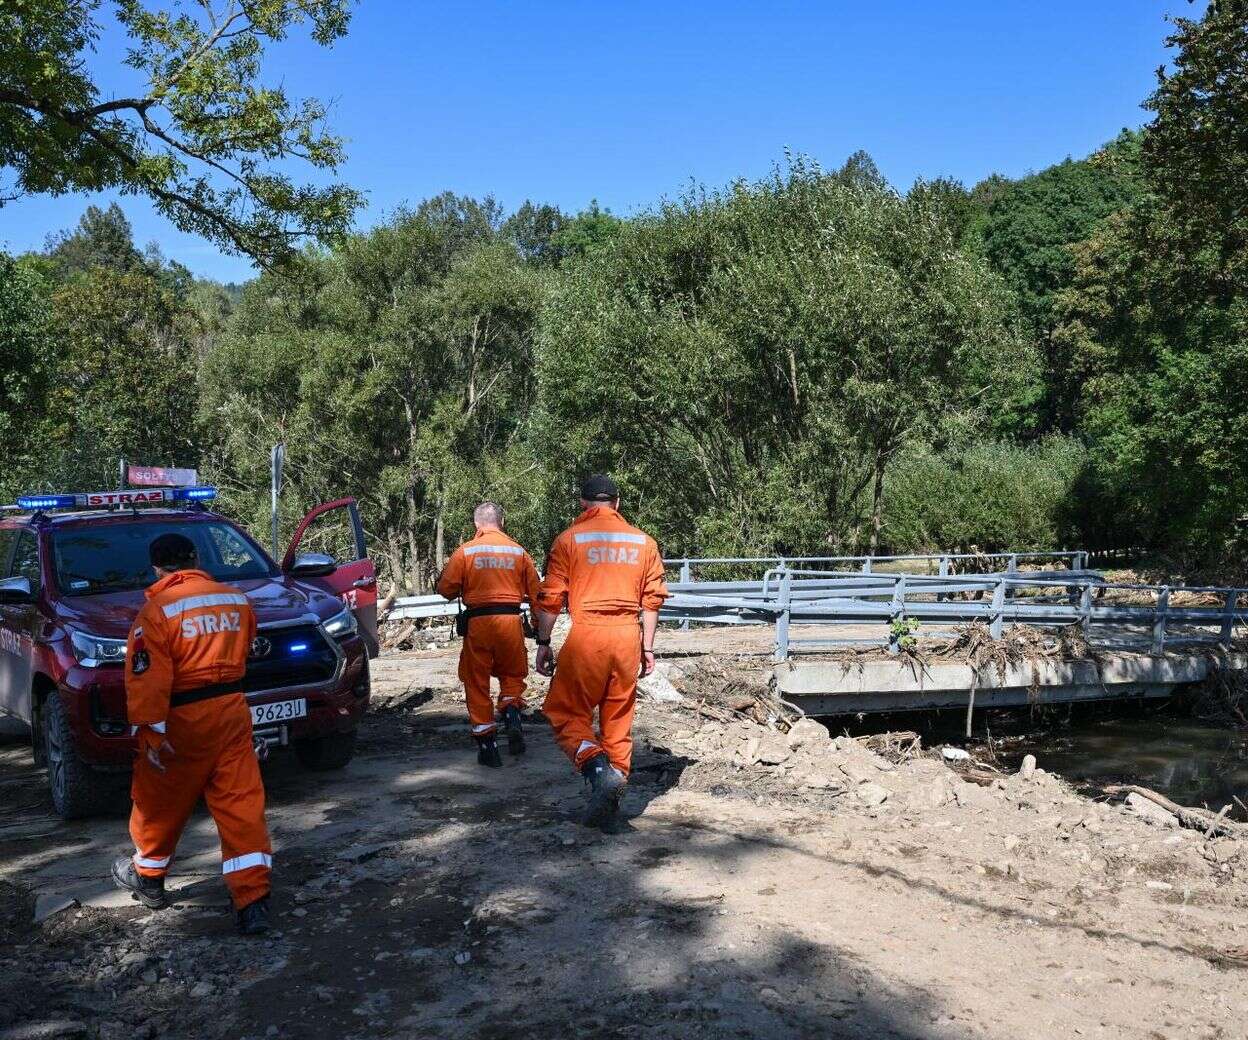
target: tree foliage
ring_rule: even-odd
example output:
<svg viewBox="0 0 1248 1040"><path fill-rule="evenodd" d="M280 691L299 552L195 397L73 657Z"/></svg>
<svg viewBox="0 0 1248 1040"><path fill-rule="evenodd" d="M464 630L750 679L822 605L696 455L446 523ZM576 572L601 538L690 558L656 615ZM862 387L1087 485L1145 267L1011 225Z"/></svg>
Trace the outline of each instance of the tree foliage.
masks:
<svg viewBox="0 0 1248 1040"><path fill-rule="evenodd" d="M147 196L179 228L202 236L227 251L249 255L265 266L285 258L304 236L333 237L345 231L361 196L345 184L298 185L280 168L286 160L301 159L317 170L335 171L343 159L341 141L324 129L325 108L319 101L291 99L280 86L265 86L260 78L266 48L304 26L318 43L328 46L347 32L350 0L200 0L172 7L128 0L8 0L0 10L0 167L12 173L8 196L116 189L126 194ZM131 96L104 98L85 58L99 40L106 13L125 33L129 43L125 61L136 83Z"/></svg>
<svg viewBox="0 0 1248 1040"><path fill-rule="evenodd" d="M909 440L942 437L950 425L986 415L1030 364L1027 348L1013 336L1002 286L981 264L958 249L939 195L920 190L898 197L859 161L831 177L802 163L760 185L739 184L721 193L696 193L628 226L557 284L542 314L539 361L540 427L561 464L563 487L585 469L610 469L622 478L645 518L675 550L797 552L856 541L865 524L872 532L861 540L878 543L883 474Z"/></svg>

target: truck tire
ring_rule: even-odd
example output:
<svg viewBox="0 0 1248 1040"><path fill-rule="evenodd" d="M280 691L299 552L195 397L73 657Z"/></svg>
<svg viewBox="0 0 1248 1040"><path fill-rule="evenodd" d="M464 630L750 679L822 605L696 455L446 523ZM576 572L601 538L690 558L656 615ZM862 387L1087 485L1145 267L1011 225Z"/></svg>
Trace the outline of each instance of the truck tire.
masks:
<svg viewBox="0 0 1248 1040"><path fill-rule="evenodd" d="M83 762L77 753L68 716L60 697L54 690L44 700L41 713L43 749L48 773L49 789L54 810L63 819L75 819L115 812L121 808L123 793L126 788L126 775L92 769Z"/></svg>
<svg viewBox="0 0 1248 1040"><path fill-rule="evenodd" d="M344 768L354 756L357 739L357 729L353 727L348 731L330 734L314 738L303 738L294 742L294 748L297 759L303 767L315 771L329 771Z"/></svg>

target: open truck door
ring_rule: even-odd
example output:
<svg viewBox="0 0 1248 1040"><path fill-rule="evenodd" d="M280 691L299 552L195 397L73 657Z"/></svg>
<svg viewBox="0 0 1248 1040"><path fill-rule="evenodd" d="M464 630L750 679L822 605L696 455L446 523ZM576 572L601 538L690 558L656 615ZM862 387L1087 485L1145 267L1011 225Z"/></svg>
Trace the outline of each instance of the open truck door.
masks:
<svg viewBox="0 0 1248 1040"><path fill-rule="evenodd" d="M378 654L377 586L375 568L367 554L363 527L356 499L344 498L319 505L310 511L299 524L281 563L283 573L297 572L299 579L337 596L353 611L370 658ZM311 570L316 576L307 576Z"/></svg>

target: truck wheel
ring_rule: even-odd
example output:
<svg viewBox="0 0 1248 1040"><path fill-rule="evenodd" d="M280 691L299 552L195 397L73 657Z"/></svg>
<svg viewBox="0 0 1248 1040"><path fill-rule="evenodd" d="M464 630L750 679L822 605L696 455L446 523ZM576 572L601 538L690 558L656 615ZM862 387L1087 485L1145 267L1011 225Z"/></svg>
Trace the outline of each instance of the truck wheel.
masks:
<svg viewBox="0 0 1248 1040"><path fill-rule="evenodd" d="M53 691L44 700L41 714L44 755L47 767L51 798L55 812L64 819L75 819L114 811L119 807L125 779L123 775L95 770L83 763L77 753L68 716L59 695Z"/></svg>
<svg viewBox="0 0 1248 1040"><path fill-rule="evenodd" d="M354 755L356 749L357 729L353 728L345 732L336 733L314 738L304 738L293 742L296 756L301 765L308 769L316 771L327 771L340 769L346 766Z"/></svg>

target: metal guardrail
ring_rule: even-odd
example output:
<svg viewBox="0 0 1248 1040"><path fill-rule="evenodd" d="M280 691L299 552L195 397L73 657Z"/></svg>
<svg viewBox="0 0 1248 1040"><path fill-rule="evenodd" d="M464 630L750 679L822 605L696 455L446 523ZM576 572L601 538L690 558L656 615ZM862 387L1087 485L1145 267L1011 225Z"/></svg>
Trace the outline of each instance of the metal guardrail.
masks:
<svg viewBox="0 0 1248 1040"><path fill-rule="evenodd" d="M1168 646L1206 644L1227 647L1245 616L1241 605L1248 608L1248 590L1211 587L1112 584L1084 573L1055 571L1029 577L1008 574L956 577L904 574L865 574L776 568L757 583L696 583L670 586L676 594L664 606L667 619L724 623L775 623L777 660L786 660L796 648L887 644L894 652L909 633L907 621L923 624L985 622L994 638L1002 636L1006 622L1053 628L1075 625L1101 645L1163 652ZM888 625L888 635L837 639L797 639L791 634L794 625ZM1177 592L1217 596L1222 602L1210 607L1170 602ZM1152 595L1153 605L1103 602L1116 591Z"/></svg>
<svg viewBox="0 0 1248 1040"><path fill-rule="evenodd" d="M944 565L936 575L875 571L872 563L902 560L943 561L984 557L955 554L940 556L834 558L860 565L858 571L795 569L792 561L714 558L667 561L685 574L699 563L770 564L760 580L669 582L670 599L663 605L661 620L688 625L774 625L776 659L785 661L795 650L858 645L884 645L896 652L912 620L922 625L984 622L998 639L1007 623L1049 627L1079 626L1085 635L1105 647L1142 648L1160 654L1169 646L1205 644L1228 647L1238 627L1247 623L1248 589L1212 587L1114 584L1078 565L1086 563L1086 552L995 555L1010 567L996 574L950 575ZM428 619L455 616L459 604L430 595L397 599L388 619ZM799 626L888 626L885 634L837 639L796 639L792 629ZM1017 571L1018 561L1034 559L1065 561L1067 569L1036 572ZM1193 605L1171 602L1180 592L1218 597L1218 605ZM1152 605L1104 602L1115 593L1141 593L1152 598ZM943 631L925 628L925 636Z"/></svg>
<svg viewBox="0 0 1248 1040"><path fill-rule="evenodd" d="M845 569L852 567L871 574L885 564L936 564L938 576L947 576L957 572L956 563L970 561L977 565L991 564L995 561L1003 565L991 572L1013 573L1018 571L1020 562L1041 561L1065 564L1066 569L1076 571L1087 570L1089 563L1089 553L1083 549L1050 552L996 553L958 553L811 557L744 557L676 558L665 560L665 568L678 570L680 583L695 581L694 568L721 565L727 566L760 565L773 568L836 564Z"/></svg>

